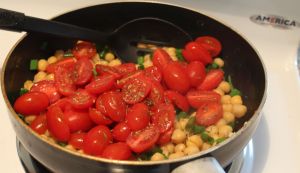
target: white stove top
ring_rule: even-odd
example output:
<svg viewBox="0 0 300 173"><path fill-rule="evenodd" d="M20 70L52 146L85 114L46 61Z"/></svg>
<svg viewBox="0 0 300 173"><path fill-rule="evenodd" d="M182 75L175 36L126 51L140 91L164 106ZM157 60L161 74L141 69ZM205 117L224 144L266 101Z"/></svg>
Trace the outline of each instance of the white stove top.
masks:
<svg viewBox="0 0 300 173"><path fill-rule="evenodd" d="M300 82L298 74L296 62L297 56L297 48L300 41L300 27L295 27L286 30L268 26L259 25L250 21L250 16L259 14L263 15L268 14L282 16L292 20L300 21L300 13L299 11L300 1L296 0L289 0L285 1L279 0L226 0L220 1L200 0L187 0L183 1L177 0L164 0L163 2L175 4L196 10L213 17L231 26L237 30L249 40L255 46L262 58L266 66L268 77L268 97L263 112L263 116L260 124L253 138L254 158L253 167L244 169L243 173L249 172L258 173L279 173L283 172L294 173L300 172L300 128L299 124L300 120L299 102L300 94ZM107 0L71 0L73 1L33 0L22 1L18 0L1 0L0 8L4 8L22 12L29 15L48 19L64 12L91 5L107 2ZM15 135L8 117L6 108L2 97L0 100L0 109L2 113L0 117L0 164L1 172L12 173L23 173L24 171L17 156L15 139ZM1 67L6 56L14 44L24 33L16 33L0 31L0 59Z"/></svg>

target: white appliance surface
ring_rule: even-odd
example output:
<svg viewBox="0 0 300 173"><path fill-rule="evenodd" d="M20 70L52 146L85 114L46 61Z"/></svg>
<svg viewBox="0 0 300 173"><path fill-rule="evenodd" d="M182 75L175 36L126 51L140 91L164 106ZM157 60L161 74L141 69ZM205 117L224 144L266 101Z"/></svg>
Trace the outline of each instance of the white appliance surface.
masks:
<svg viewBox="0 0 300 173"><path fill-rule="evenodd" d="M250 20L250 16L259 14L262 15L275 15L282 16L291 20L300 21L300 1L296 0L224 0L220 1L202 0L165 0L161 2L183 6L200 12L210 16L232 27L245 37L257 50L261 56L265 65L268 75L267 100L263 110L263 116L259 126L253 138L253 146L254 150L253 161L253 167L247 167L242 172L265 173L280 173L284 172L293 173L300 173L300 166L299 162L300 158L300 113L299 109L300 87L299 79L296 62L297 58L297 51L300 41L300 27L294 27L290 29L280 29L267 25L263 26L255 23ZM70 1L36 0L1 0L0 4L0 8L4 8L22 12L28 15L48 19L61 14L65 12L96 4L111 2L106 0L74 0ZM1 108L0 123L0 164L1 172L10 173L23 173L24 171L17 155L15 139L15 135L7 114L7 110L1 95L0 104ZM5 58L13 46L24 33L16 33L0 30L0 58L1 68Z"/></svg>

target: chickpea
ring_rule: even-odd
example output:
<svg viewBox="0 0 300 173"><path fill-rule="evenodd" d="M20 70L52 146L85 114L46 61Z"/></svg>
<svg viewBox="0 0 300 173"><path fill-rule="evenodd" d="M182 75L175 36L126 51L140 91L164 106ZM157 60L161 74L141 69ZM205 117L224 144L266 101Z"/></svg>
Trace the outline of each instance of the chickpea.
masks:
<svg viewBox="0 0 300 173"><path fill-rule="evenodd" d="M37 116L35 115L30 115L25 117L25 122L29 124L30 124L35 120Z"/></svg>
<svg viewBox="0 0 300 173"><path fill-rule="evenodd" d="M50 137L50 133L47 129L44 134L45 135L48 137Z"/></svg>
<svg viewBox="0 0 300 173"><path fill-rule="evenodd" d="M242 99L240 95L236 95L232 97L231 98L231 103L234 104L243 104L243 103Z"/></svg>
<svg viewBox="0 0 300 173"><path fill-rule="evenodd" d="M215 58L214 60L214 64L215 62L219 67L223 67L224 66L224 62L223 59L219 58Z"/></svg>
<svg viewBox="0 0 300 173"><path fill-rule="evenodd" d="M72 151L76 151L76 149L71 145L69 144L65 146L65 148L71 150Z"/></svg>
<svg viewBox="0 0 300 173"><path fill-rule="evenodd" d="M153 44L148 44L147 47L152 50L156 50L157 48L157 46Z"/></svg>
<svg viewBox="0 0 300 173"><path fill-rule="evenodd" d="M99 54L97 52L92 58L92 60L94 64L98 64L99 63L101 59Z"/></svg>
<svg viewBox="0 0 300 173"><path fill-rule="evenodd" d="M42 71L38 72L34 77L34 82L38 82L45 79L47 75L48 74Z"/></svg>
<svg viewBox="0 0 300 173"><path fill-rule="evenodd" d="M182 143L186 140L186 133L180 129L175 129L171 137L172 142L177 144Z"/></svg>
<svg viewBox="0 0 300 173"><path fill-rule="evenodd" d="M184 130L187 124L189 119L187 118L181 118L179 121L181 131L182 130Z"/></svg>
<svg viewBox="0 0 300 173"><path fill-rule="evenodd" d="M153 65L152 61L144 61L143 66L144 64L145 69L146 68L153 66Z"/></svg>
<svg viewBox="0 0 300 173"><path fill-rule="evenodd" d="M166 50L169 55L172 56L176 56L176 49L173 47L168 47Z"/></svg>
<svg viewBox="0 0 300 173"><path fill-rule="evenodd" d="M223 115L223 119L228 123L233 122L235 119L235 115L233 113L229 112L224 112Z"/></svg>
<svg viewBox="0 0 300 173"><path fill-rule="evenodd" d="M147 45L143 43L138 43L137 46L137 48L146 49L147 47Z"/></svg>
<svg viewBox="0 0 300 173"><path fill-rule="evenodd" d="M212 126L208 126L206 129L206 131L207 131L209 135L216 134L218 133L218 127L214 125L210 125Z"/></svg>
<svg viewBox="0 0 300 173"><path fill-rule="evenodd" d="M33 84L33 81L29 80L26 80L24 83L24 88L28 90L30 90Z"/></svg>
<svg viewBox="0 0 300 173"><path fill-rule="evenodd" d="M244 116L245 115L247 111L247 107L244 105L238 104L234 104L232 109L232 113L234 114L236 118L240 118Z"/></svg>
<svg viewBox="0 0 300 173"><path fill-rule="evenodd" d="M63 58L64 54L64 51L62 50L57 50L54 55L57 59L57 60ZM49 62L49 64L50 64L50 63Z"/></svg>
<svg viewBox="0 0 300 173"><path fill-rule="evenodd" d="M215 140L221 137L216 133L217 134L211 134L210 137L211 137Z"/></svg>
<svg viewBox="0 0 300 173"><path fill-rule="evenodd" d="M178 61L178 59L176 55L171 55L173 56L170 56L173 61Z"/></svg>
<svg viewBox="0 0 300 173"><path fill-rule="evenodd" d="M176 153L177 152L184 152L182 151L186 148L185 144L181 143L179 144L177 144L174 149Z"/></svg>
<svg viewBox="0 0 300 173"><path fill-rule="evenodd" d="M115 58L114 54L113 54L109 52L105 54L104 59L109 62L110 62L115 59Z"/></svg>
<svg viewBox="0 0 300 173"><path fill-rule="evenodd" d="M115 59L111 61L110 61L108 65L111 66L116 66L121 65L121 61L119 59Z"/></svg>
<svg viewBox="0 0 300 173"><path fill-rule="evenodd" d="M153 61L151 59L151 55L150 54L146 54L144 57L144 62L149 61Z"/></svg>
<svg viewBox="0 0 300 173"><path fill-rule="evenodd" d="M189 146L193 146L197 147L197 145L189 140L186 141L186 146L189 147Z"/></svg>
<svg viewBox="0 0 300 173"><path fill-rule="evenodd" d="M222 96L225 94L223 90L219 88L215 88L217 89L212 90Z"/></svg>
<svg viewBox="0 0 300 173"><path fill-rule="evenodd" d="M156 152L156 153L152 155L151 160L152 161L156 161L165 160L165 158L163 154Z"/></svg>
<svg viewBox="0 0 300 173"><path fill-rule="evenodd" d="M196 146L188 146L188 147L184 149L184 154L187 155L191 155L199 152L200 151L198 147Z"/></svg>
<svg viewBox="0 0 300 173"><path fill-rule="evenodd" d="M221 118L216 124L216 126L225 125L227 124L226 120L223 118ZM223 116L224 116L224 115L223 114Z"/></svg>
<svg viewBox="0 0 300 173"><path fill-rule="evenodd" d="M84 154L84 151L81 149L77 151L78 153L83 154Z"/></svg>
<svg viewBox="0 0 300 173"><path fill-rule="evenodd" d="M47 64L52 64L56 62L57 62L58 59L56 58L58 57L52 56L50 57L49 57L47 61L49 63Z"/></svg>
<svg viewBox="0 0 300 173"><path fill-rule="evenodd" d="M48 64L47 60L43 59L40 59L38 62L38 70L41 71L45 71L48 65Z"/></svg>
<svg viewBox="0 0 300 173"><path fill-rule="evenodd" d="M231 88L230 84L226 81L222 81L219 85L218 88L222 90L226 93L228 93L231 89Z"/></svg>
<svg viewBox="0 0 300 173"><path fill-rule="evenodd" d="M231 126L227 125L221 125L223 126L219 126L219 137L222 137L220 138L224 137L228 137L233 130Z"/></svg>
<svg viewBox="0 0 300 173"><path fill-rule="evenodd" d="M165 145L165 146L169 153L173 153L175 148L174 144L173 143L169 143Z"/></svg>
<svg viewBox="0 0 300 173"><path fill-rule="evenodd" d="M167 156L170 154L167 147L166 146L162 146L161 149L163 154Z"/></svg>
<svg viewBox="0 0 300 173"><path fill-rule="evenodd" d="M180 158L184 156L184 153L182 152L176 152L174 153L169 155L169 159L175 159Z"/></svg>
<svg viewBox="0 0 300 173"><path fill-rule="evenodd" d="M221 98L221 103L226 104L230 104L231 102L231 96L229 95L223 95Z"/></svg>
<svg viewBox="0 0 300 173"><path fill-rule="evenodd" d="M109 64L108 61L100 59L100 61L96 64L107 65Z"/></svg>
<svg viewBox="0 0 300 173"><path fill-rule="evenodd" d="M47 75L45 79L48 80L54 80L54 75L55 74L51 73Z"/></svg>
<svg viewBox="0 0 300 173"><path fill-rule="evenodd" d="M223 110L225 112L232 112L232 104L222 104Z"/></svg>
<svg viewBox="0 0 300 173"><path fill-rule="evenodd" d="M202 150L206 150L212 147L212 145L208 143L203 143L201 151Z"/></svg>
<svg viewBox="0 0 300 173"><path fill-rule="evenodd" d="M202 138L198 135L193 135L189 137L188 140L189 141L193 143L199 148L201 147L203 143Z"/></svg>

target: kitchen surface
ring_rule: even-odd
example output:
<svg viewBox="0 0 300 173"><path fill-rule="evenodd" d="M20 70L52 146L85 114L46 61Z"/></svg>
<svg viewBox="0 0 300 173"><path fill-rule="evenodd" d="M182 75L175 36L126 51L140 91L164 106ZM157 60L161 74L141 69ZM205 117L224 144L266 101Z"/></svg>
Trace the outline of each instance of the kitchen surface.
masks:
<svg viewBox="0 0 300 173"><path fill-rule="evenodd" d="M262 117L256 133L245 150L246 155L240 171L242 173L279 173L283 172L294 173L300 173L300 128L299 124L300 120L299 100L300 96L300 80L299 72L297 68L297 55L300 59L300 13L299 9L300 5L300 1L296 0L289 0L285 1L279 0L224 0L220 1L202 0L165 0L160 2L173 4L194 10L216 19L231 27L246 38L257 51L260 55L265 65L267 73L267 99L262 112ZM95 0L67 0L63 1L43 0L0 0L0 8L10 9L15 11L19 11L31 16L47 19L54 17L66 12L92 5L117 1ZM3 98L1 98L0 103L0 154L1 152L0 164L1 172L8 173L23 173L25 172L19 160L16 145L16 138L11 124L9 121L7 110ZM1 67L6 57L15 44L25 33L16 33L0 30L0 59Z"/></svg>

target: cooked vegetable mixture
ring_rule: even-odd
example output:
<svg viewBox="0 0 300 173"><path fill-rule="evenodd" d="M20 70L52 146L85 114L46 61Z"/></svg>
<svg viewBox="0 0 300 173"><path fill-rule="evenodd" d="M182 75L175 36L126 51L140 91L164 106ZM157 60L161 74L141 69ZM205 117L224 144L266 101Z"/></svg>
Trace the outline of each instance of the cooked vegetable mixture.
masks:
<svg viewBox="0 0 300 173"><path fill-rule="evenodd" d="M223 71L224 61L219 56L222 48L221 44L216 38L209 36L202 36L189 43L182 49L171 47L161 47L139 43L138 47L151 49L154 53L138 57L136 63L124 63L111 52L108 47L97 49L93 43L78 41L72 50L59 50L47 59L33 59L30 64L30 70L37 71L33 80L24 81L24 86L20 91L20 97L14 102L14 109L32 129L46 139L71 150L99 157L121 160L150 160L155 161L169 159L174 159L197 153L219 144L232 135L235 122L246 114L247 108L243 103L241 93L233 84L231 77Z"/></svg>

